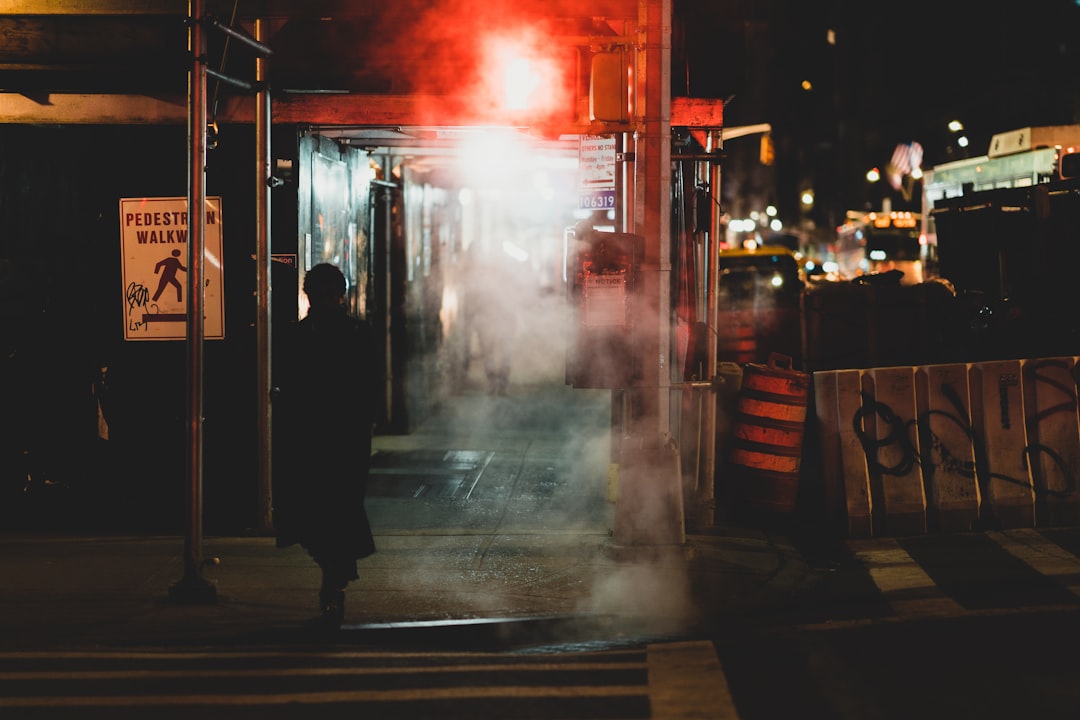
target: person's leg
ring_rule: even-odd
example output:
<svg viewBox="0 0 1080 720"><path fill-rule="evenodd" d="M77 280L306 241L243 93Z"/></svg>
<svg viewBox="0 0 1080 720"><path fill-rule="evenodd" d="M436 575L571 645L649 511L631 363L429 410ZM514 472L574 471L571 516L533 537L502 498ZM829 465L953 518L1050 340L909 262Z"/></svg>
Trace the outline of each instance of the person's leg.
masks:
<svg viewBox="0 0 1080 720"><path fill-rule="evenodd" d="M494 329L487 325L477 325L478 347L482 361L487 390L491 394L495 394L498 388L498 366L499 360L497 340Z"/></svg>
<svg viewBox="0 0 1080 720"><path fill-rule="evenodd" d="M340 625L343 621L344 615L345 585L334 579L335 575L324 571L320 593L320 610L323 619Z"/></svg>
<svg viewBox="0 0 1080 720"><path fill-rule="evenodd" d="M322 578L320 589L320 608L323 620L339 625L343 622L345 607L345 590L349 581L355 578L355 560L344 558L334 558L321 561Z"/></svg>
<svg viewBox="0 0 1080 720"><path fill-rule="evenodd" d="M494 344L493 351L495 372L494 373L494 392L499 395L506 395L508 390L510 371L510 356L512 340L508 337L499 337Z"/></svg>

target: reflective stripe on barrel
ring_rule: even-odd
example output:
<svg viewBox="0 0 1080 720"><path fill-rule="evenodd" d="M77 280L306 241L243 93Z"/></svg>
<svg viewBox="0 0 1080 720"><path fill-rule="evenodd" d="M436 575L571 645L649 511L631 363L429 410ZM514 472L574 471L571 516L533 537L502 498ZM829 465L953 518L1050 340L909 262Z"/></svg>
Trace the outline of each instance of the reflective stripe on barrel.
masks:
<svg viewBox="0 0 1080 720"><path fill-rule="evenodd" d="M794 511L808 399L809 374L778 368L772 358L769 367L751 364L746 367L738 400L729 460L737 473L743 496L752 507L762 510L789 512Z"/></svg>

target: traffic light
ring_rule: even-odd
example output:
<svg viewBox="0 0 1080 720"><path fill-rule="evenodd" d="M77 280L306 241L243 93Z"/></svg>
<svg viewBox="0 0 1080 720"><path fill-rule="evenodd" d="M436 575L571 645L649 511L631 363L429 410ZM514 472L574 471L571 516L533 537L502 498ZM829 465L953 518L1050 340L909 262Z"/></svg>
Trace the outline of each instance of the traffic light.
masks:
<svg viewBox="0 0 1080 720"><path fill-rule="evenodd" d="M773 165L775 158L775 152L770 133L766 133L761 136L760 145L760 161L762 165L769 166Z"/></svg>

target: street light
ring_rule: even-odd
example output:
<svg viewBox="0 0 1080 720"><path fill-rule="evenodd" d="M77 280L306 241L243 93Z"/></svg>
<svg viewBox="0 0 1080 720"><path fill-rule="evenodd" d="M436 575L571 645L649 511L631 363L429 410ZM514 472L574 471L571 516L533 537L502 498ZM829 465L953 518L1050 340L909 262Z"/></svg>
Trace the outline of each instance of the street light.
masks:
<svg viewBox="0 0 1080 720"><path fill-rule="evenodd" d="M963 123L958 120L953 120L948 123L949 131L954 134L958 134L955 141L958 148L967 148L969 144L969 140L966 135L962 134L965 129Z"/></svg>

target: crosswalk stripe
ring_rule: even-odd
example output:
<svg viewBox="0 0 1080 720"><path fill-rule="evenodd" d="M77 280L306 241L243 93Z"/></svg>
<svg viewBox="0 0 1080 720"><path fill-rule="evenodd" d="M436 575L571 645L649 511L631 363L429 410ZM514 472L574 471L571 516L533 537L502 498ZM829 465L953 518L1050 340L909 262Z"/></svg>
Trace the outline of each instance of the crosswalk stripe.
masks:
<svg viewBox="0 0 1080 720"><path fill-rule="evenodd" d="M29 660L37 658L58 659L99 659L174 660L180 657L187 659L264 659L268 658L307 659L328 658L345 659L392 660L430 659L451 660L474 660L478 658L505 659L506 654L494 652L454 652L426 651L422 653L411 652L334 650L330 651L282 651L274 650L256 651L216 650L211 652L179 650L137 650L117 648L112 650L0 650L0 660L13 659ZM604 650L574 654L570 658L576 662L590 658L609 659L638 656L642 654L640 650ZM531 662L530 656L521 656L524 661Z"/></svg>
<svg viewBox="0 0 1080 720"><path fill-rule="evenodd" d="M333 704L436 702L482 702L488 700L532 702L576 700L644 702L654 717L738 720L739 716L714 646L708 641L652 643L640 649L537 657L460 653L405 654L372 652L285 653L265 652L174 653L145 651L19 651L0 653L1 661L87 663L88 669L73 668L10 670L0 672L0 681L19 687L19 681L64 682L70 691L81 683L110 682L132 683L133 690L155 681L177 681L231 678L296 678L416 676L423 687L355 689L316 689L256 694L238 687L236 693L163 691L125 694L113 692L44 695L33 691L21 696L0 697L0 709L77 710L141 708L149 712L162 707L313 706ZM307 666L316 659L338 663L343 657L362 662L390 658L411 661L407 666ZM429 686L424 677L492 674L494 683L467 681ZM296 661L287 667L230 667L226 664L281 657ZM621 681L605 685L597 683L598 673L640 673L643 683ZM498 685L496 675L534 673L539 683ZM178 668L172 665L201 658L226 663L216 667ZM132 667L100 670L88 666L105 659L130 663ZM554 679L567 671L592 682L581 686ZM148 662L168 664L157 669L144 665Z"/></svg>
<svg viewBox="0 0 1080 720"><path fill-rule="evenodd" d="M285 694L193 694L171 695L95 696L32 696L0 698L0 708L121 707L174 705L191 706L209 706L213 705L244 706L295 704L360 703L375 702L406 702L418 699L416 689L403 690L375 690L289 693ZM425 688L423 694L424 701L443 700L513 699L542 698L586 698L646 696L646 688L637 685L617 686L504 686Z"/></svg>
<svg viewBox="0 0 1080 720"><path fill-rule="evenodd" d="M902 547L892 538L868 540L850 540L847 545L868 570L873 581L889 603L894 613L902 617L921 617L958 614L964 612L963 607L939 589L934 581Z"/></svg>
<svg viewBox="0 0 1080 720"><path fill-rule="evenodd" d="M1022 528L998 532L988 532L988 537L996 542L1009 553L1026 563L1043 575L1061 580L1063 585L1074 595L1080 596L1080 559L1044 536L1032 528Z"/></svg>
<svg viewBox="0 0 1080 720"><path fill-rule="evenodd" d="M739 716L729 689L726 676L711 643L706 641L689 641L648 645L648 674L649 694L653 717L677 720L684 718L714 718L718 720L738 720Z"/></svg>
<svg viewBox="0 0 1080 720"><path fill-rule="evenodd" d="M296 677L409 675L520 671L537 672L578 672L646 669L646 662L632 663L576 663L572 665L549 663L521 665L508 664L453 665L397 667L324 667L320 668L300 667L249 669L132 670L80 671L66 670L62 672L36 671L22 671L0 672L0 679L5 681L63 679L73 681L158 678L163 679L223 677L241 678L246 677Z"/></svg>

